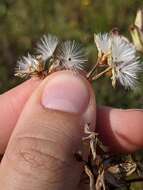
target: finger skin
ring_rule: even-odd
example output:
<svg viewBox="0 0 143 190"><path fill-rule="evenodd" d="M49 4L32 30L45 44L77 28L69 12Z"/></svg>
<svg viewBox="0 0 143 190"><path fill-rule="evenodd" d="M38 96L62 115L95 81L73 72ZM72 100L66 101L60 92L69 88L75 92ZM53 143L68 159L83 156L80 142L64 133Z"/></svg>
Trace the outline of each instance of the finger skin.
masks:
<svg viewBox="0 0 143 190"><path fill-rule="evenodd" d="M0 106L1 110L0 115L0 154L4 153L5 148L8 142L10 136L14 127L15 127L17 120L24 106L26 101L27 101L31 94L40 83L41 82L39 79L35 78L36 79L32 79L28 80L20 85L16 87L1 95L0 96Z"/></svg>
<svg viewBox="0 0 143 190"><path fill-rule="evenodd" d="M95 126L95 103L94 94L90 86L85 79L82 79L89 89L90 93L90 100L88 106L83 114L68 113L60 111L52 110L47 108L45 109L41 104L41 95L46 82L47 83L53 75L59 75L59 73L54 73L42 82L38 88L34 92L26 104L16 126L8 144L8 146L3 159L2 160L0 170L0 184L4 190L23 190L27 189L34 190L48 190L46 189L55 190L60 190L67 189L71 190L75 189L78 184L80 179L81 169L81 165L76 161L74 157L74 153L81 149L81 139L83 135L83 128L84 122L93 122L93 126Z"/></svg>
<svg viewBox="0 0 143 190"><path fill-rule="evenodd" d="M100 134L102 140L109 146L112 151L122 152L133 152L143 147L143 111L141 110L130 109L128 110L117 109L108 107L98 107L97 112L97 124L96 128L97 130Z"/></svg>
<svg viewBox="0 0 143 190"><path fill-rule="evenodd" d="M97 127L103 141L110 146L113 151L117 150L120 151L135 151L143 147L143 135L142 131L143 115L143 110L135 110L131 109L127 110L116 109L107 107L99 107L97 111ZM0 98L1 111L0 116L0 154L4 153L6 146L12 131L22 110L25 103L33 91L41 82L41 81L37 79L35 80L29 80L9 91L1 95ZM86 113L87 118L89 113ZM89 117L91 117L90 113Z"/></svg>

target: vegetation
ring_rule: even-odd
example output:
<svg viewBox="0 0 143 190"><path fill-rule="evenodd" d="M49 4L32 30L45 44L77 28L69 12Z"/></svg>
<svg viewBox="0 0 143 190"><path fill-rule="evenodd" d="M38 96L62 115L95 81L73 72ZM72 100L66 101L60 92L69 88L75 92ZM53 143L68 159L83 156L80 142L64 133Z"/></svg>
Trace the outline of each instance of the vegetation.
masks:
<svg viewBox="0 0 143 190"><path fill-rule="evenodd" d="M93 42L93 32L107 32L117 26L123 34L130 38L129 27L134 21L137 9L142 6L142 0L121 0L117 1L111 0L73 0L71 4L71 0L34 0L36 1L28 0L1 0L0 3L0 45L0 53L1 57L0 62L0 93L1 93L21 82L20 79L16 79L13 75L17 58L31 49L43 34L51 33L56 35L63 39L75 39L83 43L86 47L89 57L89 63L93 64L96 58L96 52L95 45ZM100 83L95 84L97 95L97 100L98 104L102 104L124 108L137 107L137 108L142 107L142 94L143 88L138 90L135 92L122 90L122 88L112 89L109 79L101 79Z"/></svg>
<svg viewBox="0 0 143 190"><path fill-rule="evenodd" d="M129 27L134 21L137 9L142 7L143 1L141 0L75 0L6 0L0 0L0 76L0 93L4 92L22 82L23 81L13 76L17 59L28 51L31 52L32 48L43 34L51 33L56 35L63 39L75 39L83 43L85 46L89 55L89 66L95 62L97 54L93 38L93 34L96 32L109 32L112 28L117 27L120 29L121 33L127 36L131 41L131 37L129 31ZM142 108L143 104L143 81L141 81L141 88L135 92L127 91L118 87L117 89L113 89L111 85L110 79L105 80L105 78L94 84L96 91L97 104L101 104L123 108ZM142 185L138 184L132 189L142 189Z"/></svg>

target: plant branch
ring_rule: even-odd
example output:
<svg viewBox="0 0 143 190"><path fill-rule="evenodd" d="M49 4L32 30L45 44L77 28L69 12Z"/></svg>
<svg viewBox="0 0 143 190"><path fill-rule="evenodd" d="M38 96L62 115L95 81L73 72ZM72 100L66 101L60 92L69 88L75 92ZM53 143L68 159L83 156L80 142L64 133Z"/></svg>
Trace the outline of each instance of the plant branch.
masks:
<svg viewBox="0 0 143 190"><path fill-rule="evenodd" d="M88 78L86 79L89 79L95 71L97 66L99 63L98 59L96 63L94 66L91 70L91 71L87 73L86 77Z"/></svg>
<svg viewBox="0 0 143 190"><path fill-rule="evenodd" d="M124 180L127 182L125 183L132 183L143 182L143 177L139 177L141 178L136 178Z"/></svg>
<svg viewBox="0 0 143 190"><path fill-rule="evenodd" d="M112 67L109 67L107 68L103 71L96 75L97 76L92 77L92 80L95 80L99 78L106 73L112 69Z"/></svg>

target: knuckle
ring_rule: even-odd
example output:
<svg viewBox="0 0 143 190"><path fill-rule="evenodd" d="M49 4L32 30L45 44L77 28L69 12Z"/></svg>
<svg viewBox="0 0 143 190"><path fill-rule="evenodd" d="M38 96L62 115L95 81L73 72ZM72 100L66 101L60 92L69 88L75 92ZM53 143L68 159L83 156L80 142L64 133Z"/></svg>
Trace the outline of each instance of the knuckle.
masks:
<svg viewBox="0 0 143 190"><path fill-rule="evenodd" d="M34 170L37 170L41 172L49 171L55 172L61 168L62 168L65 163L63 162L65 161L60 160L54 151L53 150L51 154L50 148L51 149L50 147L56 146L55 142L45 139L37 137L27 137L23 136L25 137L19 137L14 140L13 141L13 149L12 147L13 153L10 154L10 159L13 160L15 167L15 169L19 170L23 173L28 173ZM12 158L11 156L12 154Z"/></svg>

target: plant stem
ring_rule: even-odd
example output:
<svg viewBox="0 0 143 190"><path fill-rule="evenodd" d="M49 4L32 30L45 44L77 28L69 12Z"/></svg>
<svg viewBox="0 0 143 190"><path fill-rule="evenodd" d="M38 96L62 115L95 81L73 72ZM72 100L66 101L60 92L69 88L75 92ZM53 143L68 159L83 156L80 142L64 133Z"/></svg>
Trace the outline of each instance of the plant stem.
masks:
<svg viewBox="0 0 143 190"><path fill-rule="evenodd" d="M99 78L106 73L112 69L112 67L109 67L107 68L103 71L96 75L97 76L92 77L92 80L95 80Z"/></svg>
<svg viewBox="0 0 143 190"><path fill-rule="evenodd" d="M99 63L98 59L96 63L94 66L91 70L91 71L87 73L86 77L88 78L86 79L89 79L95 71L97 66Z"/></svg>
<svg viewBox="0 0 143 190"><path fill-rule="evenodd" d="M125 180L127 184L128 183L132 183L143 182L143 178L142 177L138 177L140 178L137 178Z"/></svg>
<svg viewBox="0 0 143 190"><path fill-rule="evenodd" d="M86 165L84 167L86 175L89 177L90 185L89 183L90 189L91 190L95 190L95 182L94 175L91 171L89 167Z"/></svg>

